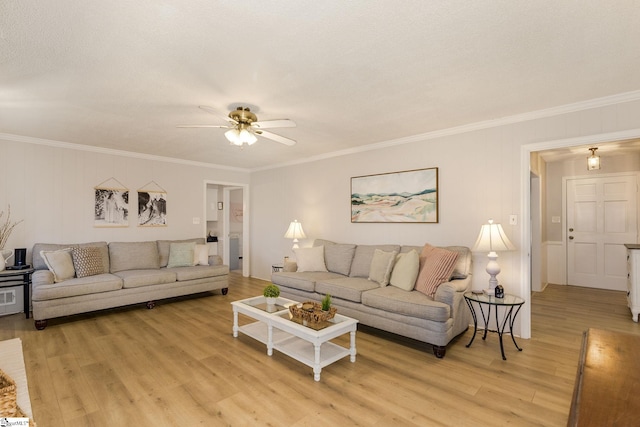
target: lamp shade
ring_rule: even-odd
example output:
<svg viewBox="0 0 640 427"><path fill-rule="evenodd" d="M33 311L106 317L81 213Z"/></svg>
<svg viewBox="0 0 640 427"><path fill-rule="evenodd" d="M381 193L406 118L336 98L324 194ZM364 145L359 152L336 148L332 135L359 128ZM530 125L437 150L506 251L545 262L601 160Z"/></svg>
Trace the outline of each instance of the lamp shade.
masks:
<svg viewBox="0 0 640 427"><path fill-rule="evenodd" d="M306 238L306 236L302 228L302 225L296 220L292 221L289 226L284 236L286 238L295 239Z"/></svg>
<svg viewBox="0 0 640 427"><path fill-rule="evenodd" d="M494 224L492 219L490 219L487 224L483 225L477 240L474 246L474 251L485 252L497 252L502 251L515 250L515 246L510 241L506 235L501 225L502 224Z"/></svg>

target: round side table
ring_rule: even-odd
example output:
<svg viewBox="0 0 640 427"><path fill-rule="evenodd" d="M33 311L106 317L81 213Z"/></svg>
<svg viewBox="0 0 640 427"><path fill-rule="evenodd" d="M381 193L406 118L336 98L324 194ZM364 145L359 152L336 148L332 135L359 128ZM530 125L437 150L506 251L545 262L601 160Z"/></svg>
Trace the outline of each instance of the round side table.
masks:
<svg viewBox="0 0 640 427"><path fill-rule="evenodd" d="M474 340L477 332L478 314L475 307L479 307L485 327L482 339L486 339L491 312L492 307L494 307L497 331L491 331L498 333L499 337L500 347L503 360L506 360L503 343L503 336L507 323L509 326L509 332L513 342L518 351L523 351L518 345L513 334L513 328L517 315L524 303L524 299L513 295L505 294L504 298L497 298L491 295L479 294L468 292L463 295L472 315L474 324L474 332L469 343L465 347L470 347ZM499 307L505 307L505 314L501 322L498 316ZM487 308L486 313L483 307Z"/></svg>

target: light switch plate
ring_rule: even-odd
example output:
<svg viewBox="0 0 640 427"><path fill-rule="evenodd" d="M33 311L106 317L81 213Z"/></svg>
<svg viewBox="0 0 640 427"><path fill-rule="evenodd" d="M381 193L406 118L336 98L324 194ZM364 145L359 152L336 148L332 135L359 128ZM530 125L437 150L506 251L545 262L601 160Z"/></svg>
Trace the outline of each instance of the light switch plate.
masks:
<svg viewBox="0 0 640 427"><path fill-rule="evenodd" d="M196 225L200 224L200 218L198 217L193 217L193 224Z"/></svg>

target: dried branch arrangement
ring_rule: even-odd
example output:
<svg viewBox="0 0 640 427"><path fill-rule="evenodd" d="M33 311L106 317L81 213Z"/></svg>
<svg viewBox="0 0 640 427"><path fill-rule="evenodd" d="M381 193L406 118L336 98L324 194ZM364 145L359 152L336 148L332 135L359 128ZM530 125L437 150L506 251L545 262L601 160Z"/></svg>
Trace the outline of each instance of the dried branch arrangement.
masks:
<svg viewBox="0 0 640 427"><path fill-rule="evenodd" d="M9 204L7 216L5 221L0 223L0 250L4 249L4 247L15 226L24 221L22 220L11 223L11 212ZM4 211L0 211L0 222L4 216Z"/></svg>

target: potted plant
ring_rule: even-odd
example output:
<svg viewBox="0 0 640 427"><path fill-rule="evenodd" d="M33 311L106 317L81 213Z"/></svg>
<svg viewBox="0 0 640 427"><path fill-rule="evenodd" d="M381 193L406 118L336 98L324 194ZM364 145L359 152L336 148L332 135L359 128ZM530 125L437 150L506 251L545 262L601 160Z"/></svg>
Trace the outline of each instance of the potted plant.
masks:
<svg viewBox="0 0 640 427"><path fill-rule="evenodd" d="M331 307L331 295L327 293L322 300L321 304L323 312L324 311L329 311Z"/></svg>
<svg viewBox="0 0 640 427"><path fill-rule="evenodd" d="M277 296L278 298L280 294L280 290L279 287L273 284L270 284L265 287L263 291L263 294L266 299L267 305L275 305L277 300Z"/></svg>

